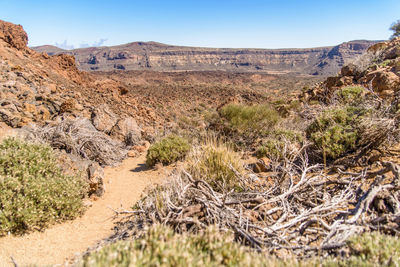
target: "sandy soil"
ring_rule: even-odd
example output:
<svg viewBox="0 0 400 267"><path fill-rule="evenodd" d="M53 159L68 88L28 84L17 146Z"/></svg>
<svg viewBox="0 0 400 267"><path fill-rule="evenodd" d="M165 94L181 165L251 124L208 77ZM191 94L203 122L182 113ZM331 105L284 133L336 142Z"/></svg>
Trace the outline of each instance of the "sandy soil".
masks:
<svg viewBox="0 0 400 267"><path fill-rule="evenodd" d="M109 168L105 168L106 184L106 192L103 197L93 202L91 207L85 212L83 216L77 219L53 226L43 232L35 232L22 236L9 236L0 238L0 266L13 266L11 256L19 266L23 266L27 264L36 264L40 266L58 264L63 265L71 258L83 252L88 248L95 245L98 241L108 236L112 233L113 221L112 217L114 213L110 208L117 209L121 208L125 209L129 209L140 197L145 188L150 185L161 181L161 177L165 177L165 171L148 170L145 166L145 154L137 158L128 158L119 167Z"/></svg>

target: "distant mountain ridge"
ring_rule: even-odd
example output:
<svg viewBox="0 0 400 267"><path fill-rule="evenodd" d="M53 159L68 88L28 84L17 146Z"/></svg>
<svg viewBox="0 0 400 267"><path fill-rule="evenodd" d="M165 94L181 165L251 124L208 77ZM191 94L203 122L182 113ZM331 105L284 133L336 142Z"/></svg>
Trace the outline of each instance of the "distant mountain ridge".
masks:
<svg viewBox="0 0 400 267"><path fill-rule="evenodd" d="M153 42L134 42L122 45L106 47L94 47L66 50L53 46L40 46L31 48L39 52L45 52L50 55L59 54L67 54L74 55L78 66L81 70L92 71L137 70L172 71L210 71L214 70L234 72L261 72L274 74L289 73L319 75L334 75L344 66L366 51L369 47L379 41L355 40L335 46L295 49L265 49L245 48L241 49L233 48L211 48L176 46Z"/></svg>

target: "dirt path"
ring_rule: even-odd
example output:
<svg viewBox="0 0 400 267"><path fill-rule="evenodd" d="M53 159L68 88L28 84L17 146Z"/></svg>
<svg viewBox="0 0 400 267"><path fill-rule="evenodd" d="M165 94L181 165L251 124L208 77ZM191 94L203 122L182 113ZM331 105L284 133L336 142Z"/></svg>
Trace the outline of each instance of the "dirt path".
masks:
<svg viewBox="0 0 400 267"><path fill-rule="evenodd" d="M144 163L146 157L143 155L137 158L128 158L118 167L105 169L106 188L106 192L103 197L93 203L83 216L73 221L55 225L43 232L35 232L24 236L18 237L11 236L0 238L0 266L13 266L11 256L19 266L23 266L27 264L36 264L40 266L46 265L61 264L65 263L66 259L70 258L77 254L84 252L87 248L96 244L96 242L106 237L112 233L113 222L111 218L113 215L113 211L109 207L116 209L122 207L127 209L133 205L140 197L142 192L147 186L161 181L161 177L165 177L163 171L146 170Z"/></svg>

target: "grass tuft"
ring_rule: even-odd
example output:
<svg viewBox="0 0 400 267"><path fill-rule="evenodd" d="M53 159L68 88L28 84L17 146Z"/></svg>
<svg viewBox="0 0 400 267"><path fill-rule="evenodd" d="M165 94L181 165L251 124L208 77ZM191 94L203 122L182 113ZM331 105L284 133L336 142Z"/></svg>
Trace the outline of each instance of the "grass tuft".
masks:
<svg viewBox="0 0 400 267"><path fill-rule="evenodd" d="M236 188L240 180L239 175L244 173L243 163L239 155L231 148L227 145L221 142L213 140L208 140L206 143L192 150L187 159L186 167L191 175L196 179L202 179L209 183L214 189L219 191L224 190L230 190Z"/></svg>

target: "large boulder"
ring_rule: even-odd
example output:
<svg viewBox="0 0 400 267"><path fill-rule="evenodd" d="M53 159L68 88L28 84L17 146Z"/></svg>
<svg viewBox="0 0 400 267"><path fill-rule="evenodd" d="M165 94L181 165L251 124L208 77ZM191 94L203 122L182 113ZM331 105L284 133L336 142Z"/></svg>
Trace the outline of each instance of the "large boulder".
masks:
<svg viewBox="0 0 400 267"><path fill-rule="evenodd" d="M386 51L385 52L383 56L385 60L388 59L396 59L394 58L400 57L400 47L396 46L391 48Z"/></svg>
<svg viewBox="0 0 400 267"><path fill-rule="evenodd" d="M59 151L59 157L60 165L63 169L64 172L70 175L76 174L77 172L81 174L86 180L89 186L88 191L88 196L94 195L99 197L103 195L105 191L104 182L104 171L102 167L97 163L90 160L82 159L81 157L61 151Z"/></svg>
<svg viewBox="0 0 400 267"><path fill-rule="evenodd" d="M345 66L341 69L341 76L358 76L360 74L358 70L357 71L357 66L351 63Z"/></svg>
<svg viewBox="0 0 400 267"><path fill-rule="evenodd" d="M118 120L118 116L110 110L108 106L106 104L102 104L94 109L91 116L92 122L96 129L105 133L110 134L111 131L116 124Z"/></svg>
<svg viewBox="0 0 400 267"><path fill-rule="evenodd" d="M388 71L385 69L379 69L377 70L369 73L366 77L366 82L372 85L373 90L379 93L382 92L386 91L397 92L400 88L400 77L395 74L395 73Z"/></svg>
<svg viewBox="0 0 400 267"><path fill-rule="evenodd" d="M124 142L125 142L126 145L130 146L135 145L140 141L142 137L141 133L141 129L138 125L135 119L131 117L126 117L128 118L120 119L112 129L110 134L112 137Z"/></svg>
<svg viewBox="0 0 400 267"><path fill-rule="evenodd" d="M18 49L25 49L27 46L28 41L28 37L26 33L21 25L17 25L7 22L0 20L0 39L4 40L7 43L11 46Z"/></svg>

